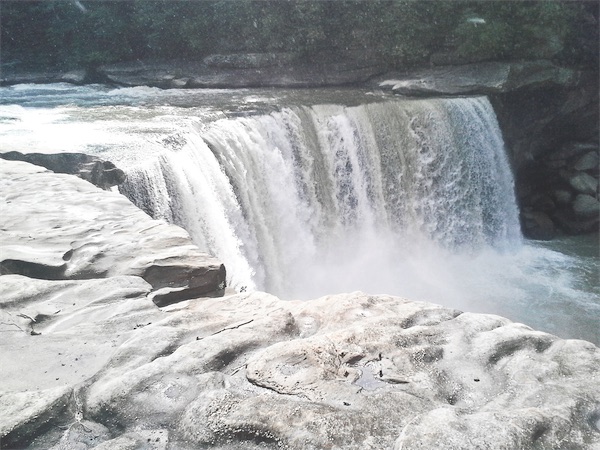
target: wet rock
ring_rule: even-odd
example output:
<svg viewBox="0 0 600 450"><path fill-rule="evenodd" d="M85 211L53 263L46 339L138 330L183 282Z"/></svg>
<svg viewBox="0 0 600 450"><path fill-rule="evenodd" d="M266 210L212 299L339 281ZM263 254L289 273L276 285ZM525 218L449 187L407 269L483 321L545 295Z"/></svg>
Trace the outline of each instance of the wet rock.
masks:
<svg viewBox="0 0 600 450"><path fill-rule="evenodd" d="M567 142L557 151L553 152L547 156L549 160L555 160L566 159L584 154L585 153L593 152L595 149L597 152L598 145L594 143L590 142Z"/></svg>
<svg viewBox="0 0 600 450"><path fill-rule="evenodd" d="M599 166L599 159L598 152L592 151L587 153L578 159L573 166L575 170L582 171L594 170L598 170Z"/></svg>
<svg viewBox="0 0 600 450"><path fill-rule="evenodd" d="M525 237L537 240L550 240L557 236L557 230L552 220L547 213L540 211L528 212L526 211L522 213L523 231Z"/></svg>
<svg viewBox="0 0 600 450"><path fill-rule="evenodd" d="M569 177L569 182L573 189L583 194L588 194L595 195L598 189L598 180L592 176L584 172L579 172Z"/></svg>
<svg viewBox="0 0 600 450"><path fill-rule="evenodd" d="M579 216L586 217L598 217L600 214L600 202L596 198L589 195L583 194L578 194L573 204L573 209L575 213Z"/></svg>
<svg viewBox="0 0 600 450"><path fill-rule="evenodd" d="M570 205L573 198L573 195L569 190L559 189L555 191L554 191L553 195L555 199L558 204L563 206L568 205Z"/></svg>

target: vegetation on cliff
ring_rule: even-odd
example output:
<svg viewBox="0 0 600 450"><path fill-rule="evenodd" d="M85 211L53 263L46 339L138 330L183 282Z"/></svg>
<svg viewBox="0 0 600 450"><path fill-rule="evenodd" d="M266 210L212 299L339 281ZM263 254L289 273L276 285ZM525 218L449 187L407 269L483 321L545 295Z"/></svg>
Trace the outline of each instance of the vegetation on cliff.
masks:
<svg viewBox="0 0 600 450"><path fill-rule="evenodd" d="M308 61L318 61L324 53L362 51L393 68L436 63L435 55L449 53L454 61L550 58L570 64L598 67L598 41L597 36L598 2L521 1L517 2L461 1L347 0L333 1L299 0L180 1L172 0L144 1L3 1L1 12L2 63L6 67L37 68L54 67L61 68L92 67L105 63L142 59L169 59L173 57L197 59L216 53L270 52L291 52Z"/></svg>

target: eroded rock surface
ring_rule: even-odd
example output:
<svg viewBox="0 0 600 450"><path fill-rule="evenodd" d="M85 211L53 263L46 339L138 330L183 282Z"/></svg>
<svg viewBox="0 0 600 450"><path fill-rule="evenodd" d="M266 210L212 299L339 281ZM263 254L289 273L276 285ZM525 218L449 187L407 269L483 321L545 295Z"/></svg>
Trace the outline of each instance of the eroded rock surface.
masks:
<svg viewBox="0 0 600 450"><path fill-rule="evenodd" d="M192 243L187 233L178 227L154 220L135 207L122 195L112 192L105 192L73 176L53 173L43 168L26 163L0 160L0 188L4 203L2 207L0 242L2 250L0 261L0 274L16 274L38 279L59 280L76 280L133 276L140 277L151 284L156 302L164 303L194 297L223 290L225 283L225 270L223 265L214 258L201 252Z"/></svg>
<svg viewBox="0 0 600 450"><path fill-rule="evenodd" d="M2 161L1 193L7 203L2 212L3 251L35 264L70 264L62 272L90 276L48 279L15 273L0 275L0 433L2 448L153 449L476 449L600 449L600 349L586 341L561 339L493 315L473 314L385 295L341 294L304 302L284 301L260 292L190 299L159 308L151 301L156 283L141 270L162 238L174 244L169 262L187 261L194 248L180 245L184 238L160 222L152 221L156 233L144 241L143 213L133 211L116 194L101 191L73 177L53 174L26 164ZM115 246L125 248L110 265L111 246L103 247L101 224L111 223ZM71 207L70 228L57 219L58 203L65 203L62 215ZM134 229L145 245L129 245L125 236ZM71 263L87 234L96 240ZM73 237L81 222L97 227ZM91 213L100 210L113 217L109 223ZM15 192L17 183L27 183L32 192ZM64 246L73 244L71 257L63 261ZM58 224L62 232L50 232Z"/></svg>

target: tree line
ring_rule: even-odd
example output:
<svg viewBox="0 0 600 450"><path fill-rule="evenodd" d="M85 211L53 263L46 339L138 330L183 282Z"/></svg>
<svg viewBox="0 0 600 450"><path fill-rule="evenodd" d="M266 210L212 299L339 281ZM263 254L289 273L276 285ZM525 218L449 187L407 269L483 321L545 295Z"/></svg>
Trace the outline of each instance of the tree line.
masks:
<svg viewBox="0 0 600 450"><path fill-rule="evenodd" d="M36 68L51 67L61 68L90 67L118 61L179 58L200 59L211 54L254 52L291 52L308 61L326 52L365 51L394 68L426 64L434 54L450 50L462 60L493 60L551 58L570 64L598 67L598 2L520 1L329 0L204 0L200 1L154 0L106 1L93 0L35 1L5 0L0 7L1 47L2 63Z"/></svg>

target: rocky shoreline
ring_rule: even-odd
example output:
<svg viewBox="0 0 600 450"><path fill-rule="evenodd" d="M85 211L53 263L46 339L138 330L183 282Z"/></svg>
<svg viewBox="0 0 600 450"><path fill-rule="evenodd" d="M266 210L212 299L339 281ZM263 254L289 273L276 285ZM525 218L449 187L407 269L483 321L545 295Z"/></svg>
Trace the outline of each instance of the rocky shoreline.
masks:
<svg viewBox="0 0 600 450"><path fill-rule="evenodd" d="M561 339L494 315L474 314L385 295L341 294L304 302L282 300L261 292L235 294L223 290L224 270L217 260L201 254L182 229L149 218L118 194L101 189L72 175L53 173L25 162L0 160L0 186L4 204L0 220L2 255L0 282L0 330L2 334L0 378L0 445L4 448L186 449L199 448L232 449L422 449L600 449L600 349L587 341Z"/></svg>

